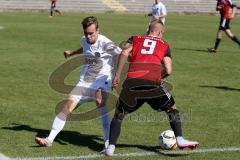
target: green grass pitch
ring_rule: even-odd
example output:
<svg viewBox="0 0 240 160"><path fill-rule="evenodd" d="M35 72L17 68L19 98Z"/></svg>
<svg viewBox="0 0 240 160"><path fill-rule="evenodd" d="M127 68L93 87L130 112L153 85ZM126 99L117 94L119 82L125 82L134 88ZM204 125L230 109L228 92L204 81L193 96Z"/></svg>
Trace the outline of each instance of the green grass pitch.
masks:
<svg viewBox="0 0 240 160"><path fill-rule="evenodd" d="M82 122L67 122L65 128L59 135L51 148L37 147L34 141L36 135L44 136L48 134L55 114L55 105L68 95L59 93L50 88L48 81L51 74L58 66L66 62L63 56L63 51L77 49L80 45L80 41L82 34L81 19L92 14L67 13L63 16L55 16L50 20L47 13L24 13L12 12L8 13L2 12L0 16L0 121L0 153L13 158L20 157L46 157L69 156L78 156L92 154L98 154L102 147L102 131L99 119ZM178 15L172 14L167 17L165 40L170 44L173 56L173 74L165 80L173 85L173 93L177 106L182 114L184 136L188 139L200 141L199 149L235 147L240 148L240 107L239 103L240 93L240 48L224 35L218 54L208 54L205 49L213 46L220 17L207 15ZM146 105L132 115L128 116L123 122L121 135L117 145L116 153L126 153L152 151L158 149L158 137L161 132L170 128L165 113L157 113ZM132 35L143 34L147 27L149 20L142 15L136 14L112 14L94 14L99 18L101 32L118 44ZM210 160L214 159L231 160L239 160L240 152L233 152L194 153L183 156L168 156L160 154L153 156L114 158L115 159L159 159L166 160L173 159ZM240 38L240 17L236 17L231 23L231 29ZM77 82L80 70L74 70L67 79L66 83L73 84ZM94 104L90 103L77 110L79 112L93 108Z"/></svg>

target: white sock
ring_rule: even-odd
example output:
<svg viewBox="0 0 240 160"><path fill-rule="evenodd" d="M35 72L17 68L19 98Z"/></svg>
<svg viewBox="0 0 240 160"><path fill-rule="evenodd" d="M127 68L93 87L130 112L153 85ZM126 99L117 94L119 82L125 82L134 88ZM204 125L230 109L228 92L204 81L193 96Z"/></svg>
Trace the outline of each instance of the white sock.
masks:
<svg viewBox="0 0 240 160"><path fill-rule="evenodd" d="M104 142L108 140L109 140L110 128L110 115L108 111L106 106L104 107L99 108L99 110L101 113L101 122L103 130L103 136Z"/></svg>
<svg viewBox="0 0 240 160"><path fill-rule="evenodd" d="M55 138L58 134L63 128L66 122L66 115L62 112L60 112L55 118L53 122L51 131L48 137L47 136L48 140L52 143L53 142Z"/></svg>

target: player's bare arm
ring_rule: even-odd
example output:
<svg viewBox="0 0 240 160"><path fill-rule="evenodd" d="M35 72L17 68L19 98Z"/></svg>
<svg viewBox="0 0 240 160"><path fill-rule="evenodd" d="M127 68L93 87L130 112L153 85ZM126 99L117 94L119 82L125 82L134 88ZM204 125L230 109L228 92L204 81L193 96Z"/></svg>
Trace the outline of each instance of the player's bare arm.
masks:
<svg viewBox="0 0 240 160"><path fill-rule="evenodd" d="M224 6L218 1L216 5L216 11L220 11Z"/></svg>
<svg viewBox="0 0 240 160"><path fill-rule="evenodd" d="M64 56L66 59L74 55L82 54L83 52L83 48L82 47L74 51L64 51Z"/></svg>
<svg viewBox="0 0 240 160"><path fill-rule="evenodd" d="M231 19L234 18L237 10L237 7L235 5L232 9L232 13L231 11L229 18Z"/></svg>
<svg viewBox="0 0 240 160"><path fill-rule="evenodd" d="M120 81L120 76L124 66L127 61L130 54L131 54L132 48L132 44L128 43L127 43L121 53L119 58L117 67L114 79L113 78L113 82L112 86L115 87L117 87L119 85Z"/></svg>
<svg viewBox="0 0 240 160"><path fill-rule="evenodd" d="M164 14L166 15L157 16L153 16L156 18L154 19L159 19L164 18L168 15Z"/></svg>
<svg viewBox="0 0 240 160"><path fill-rule="evenodd" d="M216 7L216 11L218 11L222 9L224 7L221 5L217 5Z"/></svg>
<svg viewBox="0 0 240 160"><path fill-rule="evenodd" d="M164 78L168 76L172 73L172 61L170 57L164 57L163 60L163 67L164 67L162 71L162 78Z"/></svg>
<svg viewBox="0 0 240 160"><path fill-rule="evenodd" d="M152 16L152 12L148 12L150 13L146 13L145 16L145 17L150 16Z"/></svg>

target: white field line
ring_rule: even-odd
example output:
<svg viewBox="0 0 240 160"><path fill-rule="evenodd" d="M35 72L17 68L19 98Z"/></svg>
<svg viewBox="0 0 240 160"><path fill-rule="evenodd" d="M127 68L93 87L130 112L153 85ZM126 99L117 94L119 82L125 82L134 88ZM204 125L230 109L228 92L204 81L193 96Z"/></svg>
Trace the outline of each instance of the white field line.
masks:
<svg viewBox="0 0 240 160"><path fill-rule="evenodd" d="M0 160L10 160L10 158L0 153Z"/></svg>
<svg viewBox="0 0 240 160"><path fill-rule="evenodd" d="M165 151L153 152L140 152L126 153L122 153L114 154L114 157L136 157L151 156L162 155L160 154L169 155L182 155L196 153L203 153L222 152L240 152L240 148L238 147L230 147L228 148L217 148L201 149L189 150ZM14 158L10 160L68 160L87 159L92 159L97 158L104 157L104 155L98 154L90 154L88 155L76 156L58 157L40 157L22 158ZM1 158L0 160L2 160Z"/></svg>

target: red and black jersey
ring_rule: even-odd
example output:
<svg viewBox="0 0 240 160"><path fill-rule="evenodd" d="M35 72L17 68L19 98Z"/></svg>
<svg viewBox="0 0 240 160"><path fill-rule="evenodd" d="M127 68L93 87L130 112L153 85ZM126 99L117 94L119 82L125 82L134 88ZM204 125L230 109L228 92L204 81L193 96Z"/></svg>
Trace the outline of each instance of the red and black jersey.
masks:
<svg viewBox="0 0 240 160"><path fill-rule="evenodd" d="M230 8L232 8L236 6L234 5L233 4L231 0L217 0L217 11L218 9L220 13L222 18L225 19L229 19L229 12Z"/></svg>
<svg viewBox="0 0 240 160"><path fill-rule="evenodd" d="M133 47L131 55L129 68L127 77L130 78L137 78L149 80L158 82L162 79L161 74L161 63L164 57L167 56L171 57L170 51L168 43L163 40L156 37L150 36L134 36L130 39L132 39L132 43Z"/></svg>
<svg viewBox="0 0 240 160"><path fill-rule="evenodd" d="M51 5L52 7L56 7L56 1L58 0L51 0Z"/></svg>

